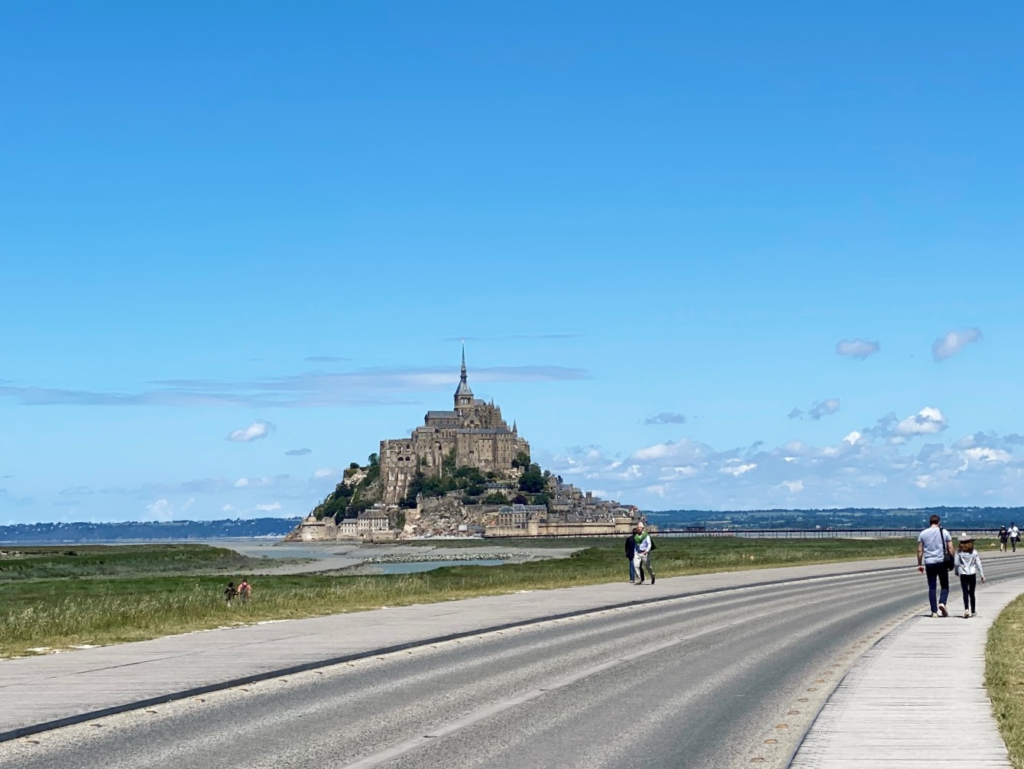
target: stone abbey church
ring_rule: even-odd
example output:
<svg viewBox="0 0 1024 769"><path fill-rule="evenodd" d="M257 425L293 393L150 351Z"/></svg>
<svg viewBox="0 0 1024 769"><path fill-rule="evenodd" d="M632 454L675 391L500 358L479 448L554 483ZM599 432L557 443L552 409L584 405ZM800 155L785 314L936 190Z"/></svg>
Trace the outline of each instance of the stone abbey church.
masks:
<svg viewBox="0 0 1024 769"><path fill-rule="evenodd" d="M530 448L527 441L519 437L515 423L510 429L497 406L475 398L467 380L465 353L463 348L460 382L454 396L454 410L427 411L423 425L415 429L409 438L381 440L379 458L384 504L396 504L405 497L409 484L419 469L427 477L441 475L444 460L454 453L456 467L472 466L485 473L491 471L510 476L516 473L512 465L519 452L529 454Z"/></svg>

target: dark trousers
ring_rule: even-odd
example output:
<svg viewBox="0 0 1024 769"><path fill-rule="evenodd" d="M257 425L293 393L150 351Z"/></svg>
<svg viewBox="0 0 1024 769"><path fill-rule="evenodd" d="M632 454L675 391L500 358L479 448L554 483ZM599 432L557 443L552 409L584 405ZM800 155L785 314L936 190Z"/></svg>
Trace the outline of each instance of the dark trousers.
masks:
<svg viewBox="0 0 1024 769"><path fill-rule="evenodd" d="M938 609L937 604L946 604L948 598L949 588L948 570L943 562L932 564L925 564L925 570L929 591L929 600L932 613L937 613ZM936 597L936 579L937 577L941 590L937 602Z"/></svg>
<svg viewBox="0 0 1024 769"><path fill-rule="evenodd" d="M977 580L977 575L960 575L960 579L963 595L964 605L965 611L968 610L972 613L976 612L975 592Z"/></svg>
<svg viewBox="0 0 1024 769"><path fill-rule="evenodd" d="M629 557L629 571L630 581L633 582L635 581L636 577L635 569L632 557Z"/></svg>

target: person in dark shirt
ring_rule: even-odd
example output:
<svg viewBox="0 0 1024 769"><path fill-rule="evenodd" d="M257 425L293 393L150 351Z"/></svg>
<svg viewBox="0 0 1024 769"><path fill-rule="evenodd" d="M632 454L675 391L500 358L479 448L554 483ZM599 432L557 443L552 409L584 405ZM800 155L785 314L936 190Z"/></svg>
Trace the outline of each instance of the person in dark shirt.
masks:
<svg viewBox="0 0 1024 769"><path fill-rule="evenodd" d="M233 582L229 582L223 593L226 603L230 606L233 600L237 594L237 590Z"/></svg>
<svg viewBox="0 0 1024 769"><path fill-rule="evenodd" d="M634 527L631 534L625 539L625 554L629 562L629 568L630 582L635 584L637 580L637 574L634 562L635 550L636 542L635 537L638 531L638 527ZM643 566L641 564L640 571L640 582L644 580Z"/></svg>

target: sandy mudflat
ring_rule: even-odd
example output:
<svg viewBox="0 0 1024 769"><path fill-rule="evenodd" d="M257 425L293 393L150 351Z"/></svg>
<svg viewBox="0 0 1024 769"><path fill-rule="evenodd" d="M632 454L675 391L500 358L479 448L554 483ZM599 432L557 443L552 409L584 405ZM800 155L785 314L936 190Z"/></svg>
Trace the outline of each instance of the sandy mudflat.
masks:
<svg viewBox="0 0 1024 769"><path fill-rule="evenodd" d="M282 575L336 571L356 567L372 559L377 563L390 562L463 560L469 558L485 558L517 563L538 560L567 557L583 548L524 547L480 542L479 546L446 546L443 539L429 545L387 544L367 545L339 542L311 543L293 543L222 541L207 544L229 548L250 557L268 559L268 563L252 570L253 575ZM273 559L287 559L288 563L272 564ZM294 559L308 559L302 563Z"/></svg>

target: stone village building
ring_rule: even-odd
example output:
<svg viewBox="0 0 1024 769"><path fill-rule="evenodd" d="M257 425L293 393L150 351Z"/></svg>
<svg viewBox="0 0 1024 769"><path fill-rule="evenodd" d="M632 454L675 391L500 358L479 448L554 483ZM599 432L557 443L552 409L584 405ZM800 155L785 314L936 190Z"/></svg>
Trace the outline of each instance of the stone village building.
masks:
<svg viewBox="0 0 1024 769"><path fill-rule="evenodd" d="M453 454L456 467L472 466L485 473L491 471L510 476L517 474L512 464L519 453L530 454L529 442L519 437L515 421L510 429L497 406L475 398L467 380L465 352L463 348L460 382L454 396L454 409L449 411L428 411L421 426L416 428L409 438L381 440L379 457L384 505L398 504L406 495L409 485L418 470L428 477L441 475L445 458Z"/></svg>

